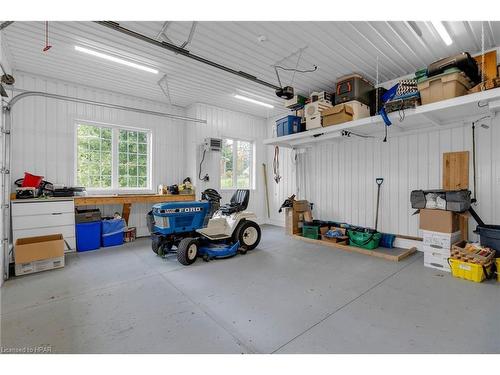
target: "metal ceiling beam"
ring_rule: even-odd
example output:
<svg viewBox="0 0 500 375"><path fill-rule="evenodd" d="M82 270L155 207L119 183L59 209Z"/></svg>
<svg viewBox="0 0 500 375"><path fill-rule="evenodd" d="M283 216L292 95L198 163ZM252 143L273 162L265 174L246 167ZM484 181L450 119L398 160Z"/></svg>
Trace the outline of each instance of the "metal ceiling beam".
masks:
<svg viewBox="0 0 500 375"><path fill-rule="evenodd" d="M261 85L271 88L275 90L280 88L279 86L262 80L246 72L236 70L197 55L191 53L185 49L164 41L159 41L121 26L118 23L110 21L93 21L101 25L135 38L170 51L213 67L219 69Z"/></svg>

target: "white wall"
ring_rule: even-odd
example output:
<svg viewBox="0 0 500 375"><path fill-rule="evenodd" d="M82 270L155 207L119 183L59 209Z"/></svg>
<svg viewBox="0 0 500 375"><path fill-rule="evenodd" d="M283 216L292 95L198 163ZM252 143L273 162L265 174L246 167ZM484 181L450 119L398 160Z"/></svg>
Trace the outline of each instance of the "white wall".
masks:
<svg viewBox="0 0 500 375"><path fill-rule="evenodd" d="M210 177L210 181L206 183L198 179L200 156L200 146L206 137L234 138L253 141L255 145L255 189L251 191L249 206L257 215L261 223L267 220L265 201L262 165L266 161L264 148L262 141L266 136L266 119L204 104L195 104L187 108L187 116L208 120L206 124L187 123L186 146L184 154L187 162L186 169L196 185L198 194L206 188L214 188L222 193L223 202L228 202L235 190L220 190L220 153L207 153L203 168L203 174L208 173Z"/></svg>
<svg viewBox="0 0 500 375"><path fill-rule="evenodd" d="M305 161L299 169L299 175L305 182L301 196L315 203L314 216L318 219L343 221L357 225L373 227L376 201L375 177L383 177L379 223L379 231L415 236L419 235L418 222L418 215L413 216L409 198L411 190L440 188L442 179L442 156L443 152L470 150L470 186L472 190L472 146L471 125L457 125L457 127L443 129L435 128L430 131L392 137L384 144L381 139L340 139L331 143L318 145L307 151ZM486 223L500 223L500 202L497 198L500 194L500 118L495 118L487 130L476 126L478 203L476 210ZM290 152L281 148L283 181L277 186L273 183L274 211L278 208L283 199L295 191L295 178L292 167L288 161ZM274 119L268 121L268 132L274 124ZM475 221L470 219L470 230L475 229ZM272 164L272 156L268 151L268 161ZM276 218L283 224L283 215Z"/></svg>
<svg viewBox="0 0 500 375"><path fill-rule="evenodd" d="M274 179L273 164L275 150L274 146L266 146L266 153L268 169L268 174L269 194L271 206L270 211L271 214L270 223L276 225L284 226L284 213L279 213L278 210L284 200L293 194L296 194L296 199L308 199L303 194L302 188L299 192L300 184L297 184L298 175L296 172L296 168L300 169L304 164L296 161L295 154L291 149L279 147L279 174L281 177L280 183L276 183ZM268 120L267 131L267 138L276 137L275 125L275 121L284 116L278 116ZM302 154L300 157L303 158Z"/></svg>
<svg viewBox="0 0 500 375"><path fill-rule="evenodd" d="M13 110L13 122L12 139L13 143L12 166L12 180L22 177L25 170L43 176L46 180L56 183L74 185L74 162L75 158L74 139L75 122L79 120L137 127L151 129L153 140L152 158L153 164L153 174L152 187L155 192L158 184L176 184L185 177L183 147L185 139L186 122L156 116L38 97L29 97L19 102ZM177 107L170 108L166 105L137 98L81 86L21 72L15 72L16 88L46 92L163 112L167 112L184 115L184 109ZM148 234L144 214L150 209L149 205L133 205L130 220L130 226L137 226L138 235ZM111 214L116 211L121 211L121 207L107 206L101 208L105 214Z"/></svg>

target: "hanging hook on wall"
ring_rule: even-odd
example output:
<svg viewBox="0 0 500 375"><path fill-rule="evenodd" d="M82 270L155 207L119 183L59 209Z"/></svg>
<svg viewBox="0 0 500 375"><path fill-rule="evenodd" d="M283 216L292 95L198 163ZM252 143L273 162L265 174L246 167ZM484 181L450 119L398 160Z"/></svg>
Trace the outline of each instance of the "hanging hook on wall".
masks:
<svg viewBox="0 0 500 375"><path fill-rule="evenodd" d="M45 52L46 52L52 47L49 43L49 38L48 34L49 26L49 22L47 21L45 21L45 46L42 51Z"/></svg>

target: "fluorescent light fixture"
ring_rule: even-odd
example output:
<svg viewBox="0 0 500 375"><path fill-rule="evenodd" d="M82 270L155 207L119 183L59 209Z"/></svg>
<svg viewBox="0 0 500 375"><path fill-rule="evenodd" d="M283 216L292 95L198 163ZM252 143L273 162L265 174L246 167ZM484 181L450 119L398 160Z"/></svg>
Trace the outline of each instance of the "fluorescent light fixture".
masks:
<svg viewBox="0 0 500 375"><path fill-rule="evenodd" d="M453 42L443 23L440 21L432 21L432 23L434 27L444 42L447 46L451 45Z"/></svg>
<svg viewBox="0 0 500 375"><path fill-rule="evenodd" d="M141 70L156 74L160 73L158 70L129 61L93 50L78 46L75 46L75 50L81 52L89 54L98 57L111 61Z"/></svg>
<svg viewBox="0 0 500 375"><path fill-rule="evenodd" d="M236 94L237 95L234 95L235 98L249 102L263 106L269 108L274 108L274 106L270 104L259 101L254 99Z"/></svg>

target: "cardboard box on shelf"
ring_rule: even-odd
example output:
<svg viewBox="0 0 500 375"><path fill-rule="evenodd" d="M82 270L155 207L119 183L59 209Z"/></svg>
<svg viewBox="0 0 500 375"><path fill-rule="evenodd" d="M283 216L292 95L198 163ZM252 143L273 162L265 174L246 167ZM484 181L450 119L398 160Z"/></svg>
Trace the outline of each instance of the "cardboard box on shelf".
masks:
<svg viewBox="0 0 500 375"><path fill-rule="evenodd" d="M51 235L34 237L22 238L17 239L15 245L15 254L14 258L16 275L23 275L51 269L64 267L64 240L62 234Z"/></svg>
<svg viewBox="0 0 500 375"><path fill-rule="evenodd" d="M358 119L364 118L370 116L370 107L358 101L352 101L336 105L332 108L326 109L322 111L322 125L323 127L335 125Z"/></svg>
<svg viewBox="0 0 500 375"><path fill-rule="evenodd" d="M420 209L420 229L430 231L445 233L453 233L459 230L459 214L449 211L442 210L436 209Z"/></svg>
<svg viewBox="0 0 500 375"><path fill-rule="evenodd" d="M322 126L322 118L320 114L313 116L306 116L305 118L306 126L306 130L310 130L323 127Z"/></svg>

